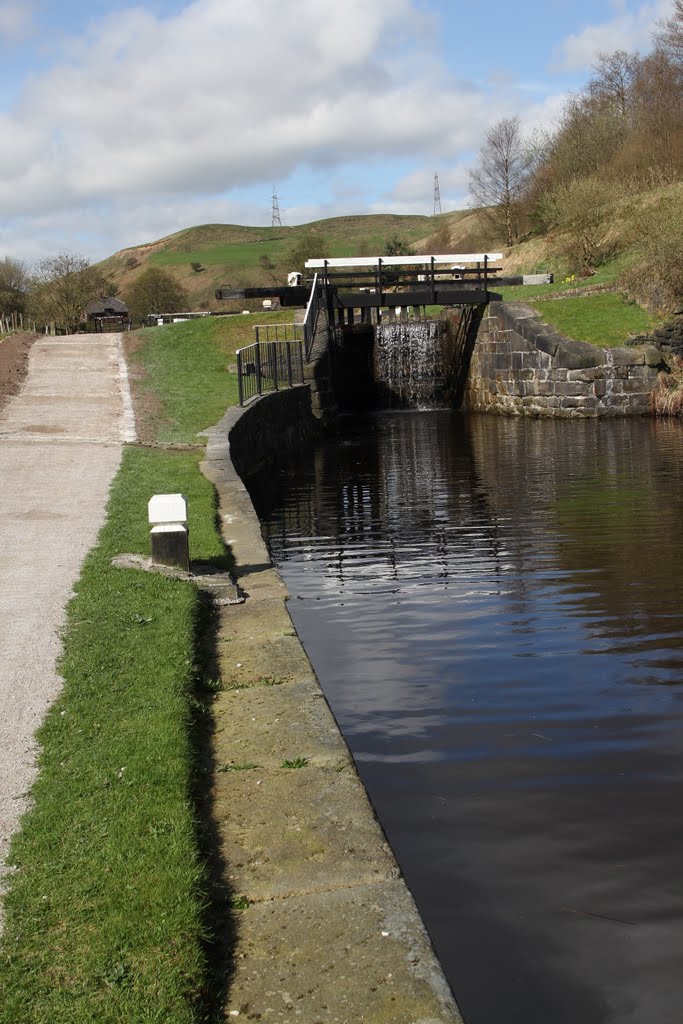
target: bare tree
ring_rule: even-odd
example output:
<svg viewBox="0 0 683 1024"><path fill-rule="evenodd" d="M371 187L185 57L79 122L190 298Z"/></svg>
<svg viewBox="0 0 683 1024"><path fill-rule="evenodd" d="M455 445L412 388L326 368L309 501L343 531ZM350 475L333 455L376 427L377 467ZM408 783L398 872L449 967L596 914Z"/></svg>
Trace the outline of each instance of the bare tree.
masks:
<svg viewBox="0 0 683 1024"><path fill-rule="evenodd" d="M67 252L44 259L38 266L31 295L31 305L34 316L45 323L54 322L56 326L68 332L75 331L84 319L86 305L106 292L108 282L102 272L81 255Z"/></svg>
<svg viewBox="0 0 683 1024"><path fill-rule="evenodd" d="M640 65L640 57L636 54L631 54L623 50L617 50L612 53L599 52L593 67L597 76L589 84L589 93L615 102L621 114L625 116L629 103L631 90Z"/></svg>
<svg viewBox="0 0 683 1024"><path fill-rule="evenodd" d="M519 118L501 119L490 130L480 151L478 166L468 172L470 181L470 192L477 204L490 210L504 227L507 246L512 245L517 233L516 224L516 211L523 198L533 160L523 143Z"/></svg>
<svg viewBox="0 0 683 1024"><path fill-rule="evenodd" d="M683 66L683 0L674 0L674 9L670 17L659 22L657 31L653 35L654 42L658 49L664 52L669 59L680 66Z"/></svg>

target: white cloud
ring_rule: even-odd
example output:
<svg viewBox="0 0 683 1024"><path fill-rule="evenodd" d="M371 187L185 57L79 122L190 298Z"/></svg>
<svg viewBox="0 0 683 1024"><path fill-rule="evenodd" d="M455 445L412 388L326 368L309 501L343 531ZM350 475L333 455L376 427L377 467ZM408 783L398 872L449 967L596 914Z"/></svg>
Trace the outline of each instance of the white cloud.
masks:
<svg viewBox="0 0 683 1024"><path fill-rule="evenodd" d="M264 209L234 198L259 186L266 198L274 181L285 185L310 167L314 178L329 176L327 198L298 196L285 215L289 225L336 214L364 212L430 212L433 169L439 169L444 209L466 196L466 163L472 160L488 127L501 117L520 114L525 128L551 120L559 100L540 100L508 75L480 85L457 80L434 55L434 18L418 0L350 0L326 5L316 0L196 0L161 16L139 6L98 18L95 14L77 38L54 38L52 64L26 78L13 109L0 110L0 137L13 143L0 149L0 252L33 258L68 247L97 256L201 222L265 223ZM363 176L348 167L384 168L400 157L403 177L363 194ZM10 11L30 10L30 5L0 0L0 31L4 12L11 27Z"/></svg>
<svg viewBox="0 0 683 1024"><path fill-rule="evenodd" d="M16 0L0 0L0 42L5 46L13 44L27 37L32 32L35 9L33 3Z"/></svg>
<svg viewBox="0 0 683 1024"><path fill-rule="evenodd" d="M629 52L646 51L651 47L651 35L659 20L668 16L672 10L673 0L656 0L629 13L622 2L616 2L612 5L620 12L613 18L600 24L587 26L581 32L569 36L558 48L553 66L555 70L569 71L590 68L599 52L612 52L619 49Z"/></svg>
<svg viewBox="0 0 683 1024"><path fill-rule="evenodd" d="M407 78L398 58L406 36L420 37L421 18L410 0L345 0L344 4L322 5L316 0L298 0L295 18L292 5L276 0L196 0L178 14L162 19L140 9L125 11L91 25L84 39L70 42L69 59L31 78L23 89L16 110L6 113L3 134L17 139L12 152L0 154L0 212L5 215L69 208L73 203L146 195L222 191L260 181L284 180L298 165L333 167L356 158L378 158L420 150L441 150L469 145L476 136L487 102L483 95L454 84L433 88L443 69L423 65L419 76Z"/></svg>

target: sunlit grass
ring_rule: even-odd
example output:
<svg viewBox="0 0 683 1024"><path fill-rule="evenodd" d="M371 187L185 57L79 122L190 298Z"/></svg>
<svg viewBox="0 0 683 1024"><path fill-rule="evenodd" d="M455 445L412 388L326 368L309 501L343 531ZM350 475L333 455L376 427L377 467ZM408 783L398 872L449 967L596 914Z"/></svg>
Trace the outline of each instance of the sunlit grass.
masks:
<svg viewBox="0 0 683 1024"><path fill-rule="evenodd" d="M106 524L86 561L69 609L61 669L65 688L40 729L40 774L33 790L33 805L12 845L9 859L12 866L0 963L0 1022L6 1024L118 1024L122 1021L195 1024L207 979L203 946L207 890L191 796L196 769L190 732L197 680L194 654L199 612L197 593L192 585L139 571L112 568L110 558L120 552L148 553L147 501L153 492L184 492L189 498L192 557L220 561L226 554L215 528L214 491L198 471L198 454L129 449L112 489Z"/></svg>
<svg viewBox="0 0 683 1024"><path fill-rule="evenodd" d="M544 321L550 323L562 334L569 338L588 342L600 346L611 347L623 345L630 335L648 333L660 320L633 303L628 303L615 293L600 293L589 297L560 299L546 302L530 302L531 306L538 312Z"/></svg>
<svg viewBox="0 0 683 1024"><path fill-rule="evenodd" d="M235 350L255 341L254 324L292 323L293 310L284 310L275 313L204 318L142 330L139 336L143 345L132 355L132 362L143 367L145 376L140 388L154 395L159 405L154 432L156 441L184 443L201 443L205 440L197 435L220 420L228 407L238 402L237 374L228 369L235 362Z"/></svg>

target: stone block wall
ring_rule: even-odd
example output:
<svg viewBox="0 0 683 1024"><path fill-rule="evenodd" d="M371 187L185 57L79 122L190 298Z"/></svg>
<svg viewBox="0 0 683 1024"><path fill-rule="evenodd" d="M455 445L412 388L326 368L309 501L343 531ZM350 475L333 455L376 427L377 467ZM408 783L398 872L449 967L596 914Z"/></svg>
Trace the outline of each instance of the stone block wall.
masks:
<svg viewBox="0 0 683 1024"><path fill-rule="evenodd" d="M238 473L243 479L256 472L275 464L281 459L307 442L319 429L320 425L313 415L311 407L311 392L309 386L305 384L262 396L243 408L235 407L228 410L220 425L222 432L229 439L226 454L231 460Z"/></svg>
<svg viewBox="0 0 683 1024"><path fill-rule="evenodd" d="M465 396L465 405L467 409L505 414L556 417L588 417L646 415L651 412L650 395L662 363L662 354L650 345L639 348L600 348L587 343L566 339L542 320L534 310L521 303L492 302L483 316L472 354Z"/></svg>

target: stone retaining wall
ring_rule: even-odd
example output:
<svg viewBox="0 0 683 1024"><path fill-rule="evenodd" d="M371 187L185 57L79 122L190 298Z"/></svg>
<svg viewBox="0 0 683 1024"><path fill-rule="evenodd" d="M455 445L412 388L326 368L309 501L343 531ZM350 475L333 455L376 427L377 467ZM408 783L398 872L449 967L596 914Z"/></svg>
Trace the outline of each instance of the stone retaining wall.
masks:
<svg viewBox="0 0 683 1024"><path fill-rule="evenodd" d="M221 422L223 436L228 440L229 456L241 478L245 478L272 464L281 456L307 441L321 426L312 413L310 387L305 384L261 396L245 407L230 408Z"/></svg>
<svg viewBox="0 0 683 1024"><path fill-rule="evenodd" d="M661 353L651 345L638 348L599 348L588 343L569 340L543 321L533 309L521 303L492 302L482 320L472 354L464 404L468 409L502 414L559 417L584 417L646 415L651 412L650 395L663 362Z"/></svg>

